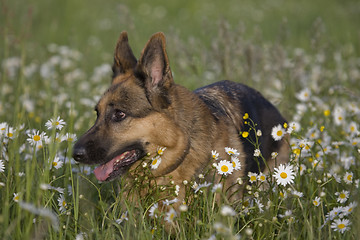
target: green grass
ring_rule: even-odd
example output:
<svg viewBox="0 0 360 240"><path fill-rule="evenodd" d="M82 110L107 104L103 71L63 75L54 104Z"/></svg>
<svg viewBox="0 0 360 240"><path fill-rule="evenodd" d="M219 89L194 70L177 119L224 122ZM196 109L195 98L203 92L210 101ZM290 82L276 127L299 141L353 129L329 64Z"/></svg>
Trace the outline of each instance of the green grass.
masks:
<svg viewBox="0 0 360 240"><path fill-rule="evenodd" d="M160 30L166 33L171 66L176 82L193 89L225 78L247 84L259 90L277 106L288 120L300 123L301 130L290 135L293 152L290 162L296 176L292 185L280 186L268 176L267 181L268 188L259 180L245 187L248 177L242 179L245 190L244 197L233 203L227 201L225 188L212 193L213 184L195 192L193 183L206 184L202 177L179 187L187 189L186 210L174 218L174 236L178 239L231 239L240 236L245 239L356 239L359 233L359 207L350 213L346 212L350 203L358 203L360 144L359 133L350 127L359 128L360 111L358 102L360 98L359 41L360 4L356 1L301 1L294 3L287 1L228 1L220 3L205 1L152 1L151 5L135 1L84 1L2 1L0 6L0 63L0 124L0 159L5 168L0 173L0 239L72 239L82 236L86 239L163 239L171 238L164 229L164 218L167 212L157 212L158 218L149 217L150 210L158 200L159 192L166 192L170 201L176 197L170 178L168 185L148 190L148 182L152 180L151 171L143 167L132 173L137 179L131 187L120 181L99 185L88 167L71 162L72 139L58 139L68 133L79 135L92 125L96 117L92 110L97 100L109 85L111 75L109 66L117 38L122 30L128 30L130 43L137 57L151 34ZM34 130L47 134L42 148L34 147L28 140ZM48 120L59 116L67 122L62 130L49 130L44 126ZM141 190L149 191L147 197L134 202L122 195L128 187L135 194ZM343 234L336 231L330 226L338 219L348 219L351 224ZM349 194L346 201L340 203L336 194L344 190ZM311 91L310 98L302 99L298 95L303 89ZM66 204L64 211L60 210L58 200L63 194ZM230 206L235 213L230 216L224 214L224 206ZM57 156L63 164L58 170L52 164ZM337 206L342 214L327 218ZM352 183L344 180L347 172L353 174ZM218 173L210 167L210 171L202 173L209 177ZM321 202L318 207L313 204L314 197L320 197ZM126 216L121 224L115 221ZM304 194L300 198L294 190ZM143 159L148 165L152 159ZM19 194L19 198L14 200L14 194ZM264 205L261 211L258 202Z"/></svg>

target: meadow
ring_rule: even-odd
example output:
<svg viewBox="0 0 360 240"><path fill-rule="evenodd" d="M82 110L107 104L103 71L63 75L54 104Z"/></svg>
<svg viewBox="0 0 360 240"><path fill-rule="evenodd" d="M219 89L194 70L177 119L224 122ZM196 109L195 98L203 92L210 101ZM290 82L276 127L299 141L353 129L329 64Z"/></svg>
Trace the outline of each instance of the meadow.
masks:
<svg viewBox="0 0 360 240"><path fill-rule="evenodd" d="M203 0L174 2L154 0L151 4L139 1L100 1L96 0L58 1L35 0L25 1L1 0L0 11L0 165L0 239L9 239L357 239L360 233L359 185L360 177L360 38L360 3L355 0L341 2L330 0L289 2L279 0L259 1L224 1L217 3ZM151 170L153 159L145 157L140 167L131 173L137 178L132 186L120 180L109 183L99 183L92 173L93 167L76 163L71 157L72 147L77 138L94 123L96 115L93 109L101 95L110 84L113 53L118 36L122 30L128 30L130 43L137 57L150 36L157 31L163 31L167 37L167 48L175 82L192 89L223 79L227 79L247 84L262 92L288 118L288 124L278 127L274 137L289 135L291 151L290 162L267 175L250 173L236 183L244 186L243 198L229 203L223 186L227 176L217 168L224 161L231 162L234 156L227 148L229 159L217 159L215 152L210 166L194 179L179 186L172 183L152 189L147 188L152 179ZM124 199L123 192L130 189L133 194L148 190L148 195L135 204L129 199ZM160 211L158 202L171 206L176 201L182 201L179 211ZM206 175L223 174L221 182L206 182ZM177 199L177 188L186 188L186 199ZM244 116L253 131L260 135L250 116ZM164 228L164 222L173 226L173 235L169 235ZM255 151L253 160L262 161L261 152ZM239 137L247 138L256 146L257 142L242 132ZM167 193L168 198L158 200L159 193Z"/></svg>

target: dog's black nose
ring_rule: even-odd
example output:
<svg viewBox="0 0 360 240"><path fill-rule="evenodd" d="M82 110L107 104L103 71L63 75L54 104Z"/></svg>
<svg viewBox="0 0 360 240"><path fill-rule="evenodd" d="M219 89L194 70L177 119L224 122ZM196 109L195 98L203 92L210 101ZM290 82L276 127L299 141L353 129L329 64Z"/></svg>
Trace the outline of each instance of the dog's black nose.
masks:
<svg viewBox="0 0 360 240"><path fill-rule="evenodd" d="M85 159L86 153L86 149L83 147L79 147L75 146L73 150L73 157L76 161L80 162Z"/></svg>

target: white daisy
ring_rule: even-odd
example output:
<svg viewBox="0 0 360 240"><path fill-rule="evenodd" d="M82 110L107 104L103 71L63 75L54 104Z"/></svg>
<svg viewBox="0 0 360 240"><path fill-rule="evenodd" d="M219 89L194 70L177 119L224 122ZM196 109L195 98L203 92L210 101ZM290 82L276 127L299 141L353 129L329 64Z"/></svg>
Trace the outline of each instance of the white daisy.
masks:
<svg viewBox="0 0 360 240"><path fill-rule="evenodd" d="M229 175L233 172L234 168L232 163L226 160L221 160L217 165L217 169L219 174L224 175Z"/></svg>
<svg viewBox="0 0 360 240"><path fill-rule="evenodd" d="M252 183L256 182L258 174L257 176L257 173L249 172L248 172L248 175L250 183Z"/></svg>
<svg viewBox="0 0 360 240"><path fill-rule="evenodd" d="M219 153L216 152L216 150L213 150L211 151L212 157L214 160L218 160L219 156Z"/></svg>
<svg viewBox="0 0 360 240"><path fill-rule="evenodd" d="M335 106L334 111L333 110L334 116L333 114L335 125L337 125L338 126L343 124L344 123L345 123L346 112L345 109L339 106Z"/></svg>
<svg viewBox="0 0 360 240"><path fill-rule="evenodd" d="M239 158L235 156L231 156L231 160L234 170L240 170L241 168L241 164Z"/></svg>
<svg viewBox="0 0 360 240"><path fill-rule="evenodd" d="M280 164L278 168L274 168L274 172L273 177L275 177L278 185L282 185L285 186L288 184L292 184L295 177L294 171L292 166L288 164L289 165L286 165Z"/></svg>
<svg viewBox="0 0 360 240"><path fill-rule="evenodd" d="M1 124L0 122L0 136L3 135L5 135L6 129L8 128L8 124L6 122L2 122Z"/></svg>
<svg viewBox="0 0 360 240"><path fill-rule="evenodd" d="M291 122L288 124L287 133L291 134L293 132L299 132L301 128L300 124L298 122L292 121L294 122Z"/></svg>
<svg viewBox="0 0 360 240"><path fill-rule="evenodd" d="M185 202L179 206L179 210L182 212L186 212L188 209L188 207Z"/></svg>
<svg viewBox="0 0 360 240"><path fill-rule="evenodd" d="M237 156L237 158L240 154L236 149L228 147L225 147L225 151L228 155L233 156Z"/></svg>
<svg viewBox="0 0 360 240"><path fill-rule="evenodd" d="M278 156L278 153L276 152L272 152L271 154L271 158L274 159Z"/></svg>
<svg viewBox="0 0 360 240"><path fill-rule="evenodd" d="M57 118L51 119L46 122L45 125L46 126L48 130L55 128L59 130L61 130L64 126L65 125L66 125L65 121L58 116Z"/></svg>
<svg viewBox="0 0 360 240"><path fill-rule="evenodd" d="M274 140L277 141L281 140L286 132L284 128L283 128L281 124L279 124L277 125L272 128L272 132L271 134Z"/></svg>
<svg viewBox="0 0 360 240"><path fill-rule="evenodd" d="M75 142L77 139L76 134L66 133L63 137L62 141Z"/></svg>
<svg viewBox="0 0 360 240"><path fill-rule="evenodd" d="M211 186L212 183L209 183L205 181L204 183L200 184L196 184L196 188L194 188L194 192L196 193L202 188L206 188L210 186Z"/></svg>
<svg viewBox="0 0 360 240"><path fill-rule="evenodd" d="M158 209L158 203L155 203L154 206L153 204L149 210L149 216L153 218L157 218L159 216L157 215Z"/></svg>
<svg viewBox="0 0 360 240"><path fill-rule="evenodd" d="M306 88L300 91L300 92L296 94L296 96L300 101L305 102L309 101L309 100L311 96L311 92L309 88Z"/></svg>
<svg viewBox="0 0 360 240"><path fill-rule="evenodd" d="M260 213L264 212L263 208L264 206L261 202L260 200L256 199L255 198L255 202L257 205Z"/></svg>
<svg viewBox="0 0 360 240"><path fill-rule="evenodd" d="M301 192L294 190L292 192L293 195L300 198L304 196L305 195Z"/></svg>
<svg viewBox="0 0 360 240"><path fill-rule="evenodd" d="M3 160L0 160L0 173L1 173L5 171L5 167L4 162Z"/></svg>
<svg viewBox="0 0 360 240"><path fill-rule="evenodd" d="M347 200L349 196L349 191L344 190L340 192L336 192L335 195L338 196L337 201L337 202L341 203L345 203Z"/></svg>
<svg viewBox="0 0 360 240"><path fill-rule="evenodd" d="M318 197L315 197L315 198L312 202L315 207L316 205L316 207L320 205L321 201L320 197L316 196Z"/></svg>
<svg viewBox="0 0 360 240"><path fill-rule="evenodd" d="M358 126L357 128L357 123L353 121L347 126L347 132L350 133L351 136L354 136L359 135Z"/></svg>
<svg viewBox="0 0 360 240"><path fill-rule="evenodd" d="M349 229L350 223L351 222L347 219L335 219L333 223L331 224L331 228L335 231L339 231L340 233L344 233L345 231Z"/></svg>
<svg viewBox="0 0 360 240"><path fill-rule="evenodd" d="M300 167L299 171L300 175L303 175L305 173L306 169L307 169L305 164L301 163L303 164L300 164L299 169Z"/></svg>
<svg viewBox="0 0 360 240"><path fill-rule="evenodd" d="M358 138L352 138L350 141L351 146L355 146L359 144L360 142L360 138L356 137Z"/></svg>
<svg viewBox="0 0 360 240"><path fill-rule="evenodd" d="M123 221L127 221L128 219L127 215L128 217L128 211L127 211L123 213L122 213L119 219L115 220L117 224L121 224Z"/></svg>
<svg viewBox="0 0 360 240"><path fill-rule="evenodd" d="M13 139L15 135L15 129L12 127L8 126L5 131L4 135L9 139Z"/></svg>
<svg viewBox="0 0 360 240"><path fill-rule="evenodd" d="M263 173L261 171L257 177L257 179L261 182L265 182L266 180L266 175Z"/></svg>
<svg viewBox="0 0 360 240"><path fill-rule="evenodd" d="M350 184L353 182L353 173L351 172L346 172L343 179L345 183Z"/></svg>
<svg viewBox="0 0 360 240"><path fill-rule="evenodd" d="M212 193L213 192L221 191L222 189L222 184L220 183L216 184L215 184L212 189Z"/></svg>
<svg viewBox="0 0 360 240"><path fill-rule="evenodd" d="M19 202L20 198L20 193L13 193L13 199L15 202Z"/></svg>
<svg viewBox="0 0 360 240"><path fill-rule="evenodd" d="M56 169L58 169L62 167L63 165L63 160L62 162L58 156L55 156L51 164L51 168L54 167Z"/></svg>
<svg viewBox="0 0 360 240"><path fill-rule="evenodd" d="M343 212L347 214L345 215L347 215L353 212L355 207L357 206L357 203L355 202L353 202L351 203L343 209Z"/></svg>
<svg viewBox="0 0 360 240"><path fill-rule="evenodd" d="M223 216L235 216L236 214L235 210L231 207L227 205L225 205L221 207L220 214Z"/></svg>
<svg viewBox="0 0 360 240"><path fill-rule="evenodd" d="M151 163L151 169L157 169L159 166L161 162L161 157L162 156L158 155L154 157L153 156Z"/></svg>
<svg viewBox="0 0 360 240"><path fill-rule="evenodd" d="M42 147L42 141L45 141L46 133L42 132L41 131L41 134L39 130L32 130L32 133L28 133L27 135L28 135L27 141L33 146L36 146L41 145Z"/></svg>
<svg viewBox="0 0 360 240"><path fill-rule="evenodd" d="M174 223L174 219L177 215L175 210L172 208L166 213L165 220L166 221L169 223Z"/></svg>
<svg viewBox="0 0 360 240"><path fill-rule="evenodd" d="M60 194L60 197L56 200L58 200L59 211L62 213L64 213L65 212L67 207L67 202L66 204L65 198L63 194Z"/></svg>
<svg viewBox="0 0 360 240"><path fill-rule="evenodd" d="M166 147L158 147L157 150L157 154L161 156L162 154L163 156L163 154L166 149Z"/></svg>
<svg viewBox="0 0 360 240"><path fill-rule="evenodd" d="M163 202L163 204L167 206L171 205L179 201L177 200L179 199L175 198L171 200L165 199Z"/></svg>

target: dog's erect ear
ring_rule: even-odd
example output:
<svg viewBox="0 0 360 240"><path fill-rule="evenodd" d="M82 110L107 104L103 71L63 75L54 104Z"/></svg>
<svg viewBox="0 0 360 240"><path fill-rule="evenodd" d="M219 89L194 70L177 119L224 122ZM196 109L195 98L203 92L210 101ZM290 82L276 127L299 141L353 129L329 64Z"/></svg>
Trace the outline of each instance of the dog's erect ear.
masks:
<svg viewBox="0 0 360 240"><path fill-rule="evenodd" d="M136 65L137 61L132 51L128 42L128 39L127 32L122 32L117 43L114 55L114 63L112 68L113 70L113 79L117 76L125 73L129 70L133 69Z"/></svg>
<svg viewBox="0 0 360 240"><path fill-rule="evenodd" d="M163 33L160 32L153 35L147 43L143 50L137 66L136 71L140 77L147 91L149 99L155 108L155 104L156 105L161 108L167 107L169 103L169 99L167 97L167 93L173 83L173 79L172 74L170 69L168 57L166 51L166 42L165 37Z"/></svg>

